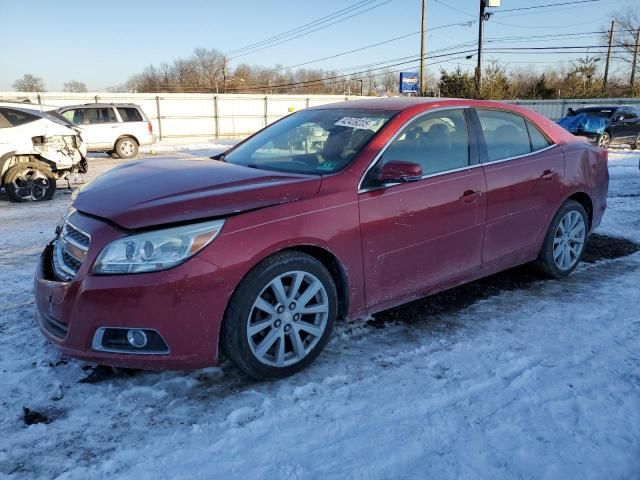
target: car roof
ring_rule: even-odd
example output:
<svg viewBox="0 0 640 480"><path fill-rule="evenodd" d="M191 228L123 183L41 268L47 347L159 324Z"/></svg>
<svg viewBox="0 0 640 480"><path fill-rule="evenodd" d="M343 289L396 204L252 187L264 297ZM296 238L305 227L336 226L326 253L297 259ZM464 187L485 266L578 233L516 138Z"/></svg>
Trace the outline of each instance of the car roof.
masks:
<svg viewBox="0 0 640 480"><path fill-rule="evenodd" d="M93 108L116 107L126 107L141 108L137 105L132 103L97 103L93 102L93 103L80 104L74 105L66 105L58 108L57 110L63 110L85 108Z"/></svg>
<svg viewBox="0 0 640 480"><path fill-rule="evenodd" d="M608 110L616 110L620 108L626 108L633 107L630 105L591 105L587 106L581 107L575 110L575 111L579 111Z"/></svg>
<svg viewBox="0 0 640 480"><path fill-rule="evenodd" d="M342 102L327 104L311 107L310 110L336 109L356 109L369 110L400 111L412 109L423 105L425 109L444 107L460 107L497 108L514 111L522 111L521 107L516 105L493 101L455 98L433 97L386 97L380 98L350 100Z"/></svg>

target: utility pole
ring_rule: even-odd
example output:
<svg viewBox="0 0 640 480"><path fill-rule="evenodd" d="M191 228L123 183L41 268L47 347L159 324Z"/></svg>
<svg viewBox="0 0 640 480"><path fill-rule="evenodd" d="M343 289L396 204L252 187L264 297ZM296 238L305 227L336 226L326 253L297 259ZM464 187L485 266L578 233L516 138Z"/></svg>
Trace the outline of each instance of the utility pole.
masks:
<svg viewBox="0 0 640 480"><path fill-rule="evenodd" d="M640 47L640 29L637 30L636 36L634 53L632 62L630 82L630 86L633 91L635 80L635 73L637 61L638 52Z"/></svg>
<svg viewBox="0 0 640 480"><path fill-rule="evenodd" d="M612 47L614 31L615 20L612 20L611 24L611 28L609 34L609 38L607 55L604 74L603 83L603 93L606 94L607 90L608 74Z"/></svg>
<svg viewBox="0 0 640 480"><path fill-rule="evenodd" d="M482 75L482 58L483 36L483 27L485 16L486 0L480 0L480 5L478 25L479 26L478 33L478 51L477 56L476 79L476 97L481 98Z"/></svg>
<svg viewBox="0 0 640 480"><path fill-rule="evenodd" d="M425 96L426 89L425 82L425 52L426 18L426 0L422 0L421 23L421 45L420 54L421 52L420 61L420 72L419 77L420 95Z"/></svg>
<svg viewBox="0 0 640 480"><path fill-rule="evenodd" d="M227 56L223 57L223 66L222 70L223 76L223 93L227 93L227 61L226 57Z"/></svg>

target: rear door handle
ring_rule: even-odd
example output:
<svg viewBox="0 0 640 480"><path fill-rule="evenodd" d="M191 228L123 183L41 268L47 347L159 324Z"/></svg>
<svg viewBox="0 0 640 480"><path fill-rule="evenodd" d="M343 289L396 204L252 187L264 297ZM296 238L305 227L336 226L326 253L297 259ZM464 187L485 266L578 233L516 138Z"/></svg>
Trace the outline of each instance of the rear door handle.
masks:
<svg viewBox="0 0 640 480"><path fill-rule="evenodd" d="M541 176L542 179L548 181L552 180L555 174L554 173L552 170L545 170Z"/></svg>
<svg viewBox="0 0 640 480"><path fill-rule="evenodd" d="M481 195L482 193L481 191L467 190L466 190L459 199L465 203L472 203L478 199Z"/></svg>

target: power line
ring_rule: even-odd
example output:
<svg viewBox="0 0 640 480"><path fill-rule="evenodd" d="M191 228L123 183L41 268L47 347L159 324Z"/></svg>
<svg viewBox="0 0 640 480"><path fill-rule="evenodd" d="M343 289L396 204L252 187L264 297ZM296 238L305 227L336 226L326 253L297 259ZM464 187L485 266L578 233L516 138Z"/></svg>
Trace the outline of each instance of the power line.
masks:
<svg viewBox="0 0 640 480"><path fill-rule="evenodd" d="M533 9L553 7L569 5L589 3L594 3L602 0L577 0L573 1L565 2L531 6L527 7L523 7L507 9L501 9L493 13L504 13L514 11L529 10Z"/></svg>
<svg viewBox="0 0 640 480"><path fill-rule="evenodd" d="M377 0L361 0L349 6L325 16L317 19L295 28L251 44L226 52L227 55L231 55L246 50L273 40L278 40L285 36L297 33L300 31L330 20L347 12L373 2Z"/></svg>
<svg viewBox="0 0 640 480"><path fill-rule="evenodd" d="M237 58L261 51L290 41L326 28L372 10L380 7L394 0L385 0L380 3L374 5L368 8L364 9L343 17L331 22L311 29L306 29L295 35L288 35L277 41L265 41L265 46L255 45L260 48L247 49L229 57L230 59Z"/></svg>

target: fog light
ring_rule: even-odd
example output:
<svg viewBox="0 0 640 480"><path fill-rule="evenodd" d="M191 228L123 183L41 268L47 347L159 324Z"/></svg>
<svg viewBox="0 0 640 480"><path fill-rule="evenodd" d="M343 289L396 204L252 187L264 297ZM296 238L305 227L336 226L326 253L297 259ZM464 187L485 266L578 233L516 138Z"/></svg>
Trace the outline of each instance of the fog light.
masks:
<svg viewBox="0 0 640 480"><path fill-rule="evenodd" d="M130 345L137 348L144 348L147 344L148 340L145 332L141 330L127 330L127 339Z"/></svg>

